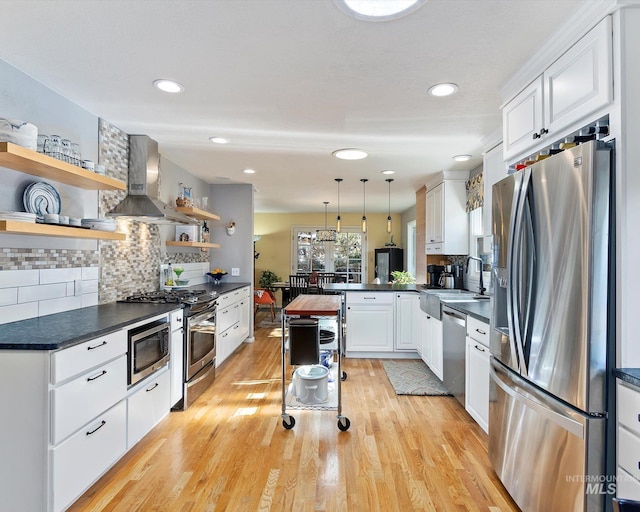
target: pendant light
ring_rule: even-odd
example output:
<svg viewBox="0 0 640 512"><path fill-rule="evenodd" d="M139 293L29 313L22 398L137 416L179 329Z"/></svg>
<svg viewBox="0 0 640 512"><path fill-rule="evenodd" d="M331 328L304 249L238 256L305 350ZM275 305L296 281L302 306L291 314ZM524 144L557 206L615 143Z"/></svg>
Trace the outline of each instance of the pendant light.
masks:
<svg viewBox="0 0 640 512"><path fill-rule="evenodd" d="M360 180L363 184L363 206L362 227L362 233L366 233L367 228L366 209L366 182L368 182L368 179L362 179Z"/></svg>
<svg viewBox="0 0 640 512"><path fill-rule="evenodd" d="M336 232L339 233L341 232L341 225L340 204L340 183L344 180L341 178L336 178L335 181L337 182L338 186L337 212L336 225Z"/></svg>
<svg viewBox="0 0 640 512"><path fill-rule="evenodd" d="M325 209L325 226L324 230L316 230L316 241L321 242L336 242L336 231L328 229L327 224L327 205L329 204L328 200L323 202Z"/></svg>
<svg viewBox="0 0 640 512"><path fill-rule="evenodd" d="M390 234L392 230L392 219L390 213L390 190L391 182L395 181L392 179L386 178L385 180L388 184L389 189L388 194L389 207L388 211L387 224L387 233Z"/></svg>

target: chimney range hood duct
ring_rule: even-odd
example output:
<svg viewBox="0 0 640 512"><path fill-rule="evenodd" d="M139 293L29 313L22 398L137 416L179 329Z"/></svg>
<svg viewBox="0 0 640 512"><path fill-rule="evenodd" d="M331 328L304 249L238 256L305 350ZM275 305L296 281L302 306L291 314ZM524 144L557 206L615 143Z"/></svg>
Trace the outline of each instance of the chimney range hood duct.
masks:
<svg viewBox="0 0 640 512"><path fill-rule="evenodd" d="M129 135L129 144L128 195L114 208L106 215L110 217L119 217L130 218L142 222L158 224L197 224L197 221L175 210L158 199L159 193L159 158L158 143L145 135Z"/></svg>

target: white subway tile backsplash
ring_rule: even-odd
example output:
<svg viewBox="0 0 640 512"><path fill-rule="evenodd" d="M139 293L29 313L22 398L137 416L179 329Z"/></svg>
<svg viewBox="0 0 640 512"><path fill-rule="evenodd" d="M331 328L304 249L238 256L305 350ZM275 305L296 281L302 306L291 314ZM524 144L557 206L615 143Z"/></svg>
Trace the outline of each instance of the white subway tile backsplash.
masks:
<svg viewBox="0 0 640 512"><path fill-rule="evenodd" d="M44 316L46 315L82 308L82 302L81 297L70 296L72 297L67 297L49 300L39 301L39 316Z"/></svg>
<svg viewBox="0 0 640 512"><path fill-rule="evenodd" d="M83 308L85 307L98 305L98 293L87 293L89 294L84 294L80 297L81 299L81 303Z"/></svg>
<svg viewBox="0 0 640 512"><path fill-rule="evenodd" d="M82 281L75 281L75 290L73 294L77 296L92 293L98 293L99 284L98 280L84 280Z"/></svg>
<svg viewBox="0 0 640 512"><path fill-rule="evenodd" d="M37 317L39 310L38 303L34 302L29 303L12 305L0 307L0 324L3 324L26 319Z"/></svg>
<svg viewBox="0 0 640 512"><path fill-rule="evenodd" d="M35 285L39 284L39 270L6 270L0 272L0 288L9 288L13 287Z"/></svg>
<svg viewBox="0 0 640 512"><path fill-rule="evenodd" d="M59 283L82 279L82 269L78 267L78 268L40 269L40 284Z"/></svg>
<svg viewBox="0 0 640 512"><path fill-rule="evenodd" d="M67 283L66 284L66 294L67 296L76 295L75 290L75 282L69 282Z"/></svg>
<svg viewBox="0 0 640 512"><path fill-rule="evenodd" d="M4 288L0 290L0 306L5 306L15 304L17 304L18 290L17 288Z"/></svg>
<svg viewBox="0 0 640 512"><path fill-rule="evenodd" d="M18 289L18 303L33 302L64 297L67 295L67 287L66 283L58 283L56 284L51 284L34 286L20 287Z"/></svg>
<svg viewBox="0 0 640 512"><path fill-rule="evenodd" d="M82 267L81 273L82 271L81 279L84 280L98 280L99 276L99 267L95 266L97 267Z"/></svg>

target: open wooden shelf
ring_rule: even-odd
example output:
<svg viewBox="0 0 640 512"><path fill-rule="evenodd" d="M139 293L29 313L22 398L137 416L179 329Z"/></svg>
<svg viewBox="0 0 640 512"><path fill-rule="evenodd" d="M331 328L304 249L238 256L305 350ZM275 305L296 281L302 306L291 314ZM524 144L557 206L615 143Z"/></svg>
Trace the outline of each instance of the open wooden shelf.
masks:
<svg viewBox="0 0 640 512"><path fill-rule="evenodd" d="M127 186L125 182L92 172L80 167L67 163L29 149L7 142L0 142L0 166L43 178L89 190L126 190Z"/></svg>
<svg viewBox="0 0 640 512"><path fill-rule="evenodd" d="M90 229L85 229L60 225L43 224L8 220L0 220L0 234L34 235L71 238L86 239L125 240L126 236L124 233L103 231Z"/></svg>
<svg viewBox="0 0 640 512"><path fill-rule="evenodd" d="M204 210L193 207L176 207L175 209L179 212L191 217L202 220L214 220L219 221L220 217L219 216Z"/></svg>
<svg viewBox="0 0 640 512"><path fill-rule="evenodd" d="M167 241L166 244L168 246L191 247L202 248L221 248L220 244L212 243L195 242L183 241Z"/></svg>

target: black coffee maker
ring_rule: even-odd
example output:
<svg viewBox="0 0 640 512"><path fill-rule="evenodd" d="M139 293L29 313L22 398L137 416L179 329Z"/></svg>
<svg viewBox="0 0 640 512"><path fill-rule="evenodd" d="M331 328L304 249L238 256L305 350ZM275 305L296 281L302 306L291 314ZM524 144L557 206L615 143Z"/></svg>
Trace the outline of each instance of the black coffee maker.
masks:
<svg viewBox="0 0 640 512"><path fill-rule="evenodd" d="M459 289L464 289L464 265L451 265L451 272L454 278L454 288Z"/></svg>
<svg viewBox="0 0 640 512"><path fill-rule="evenodd" d="M439 283L440 277L444 270L444 266L440 265L435 265L427 265L427 273L429 277L428 284L428 288L441 288L441 285Z"/></svg>

